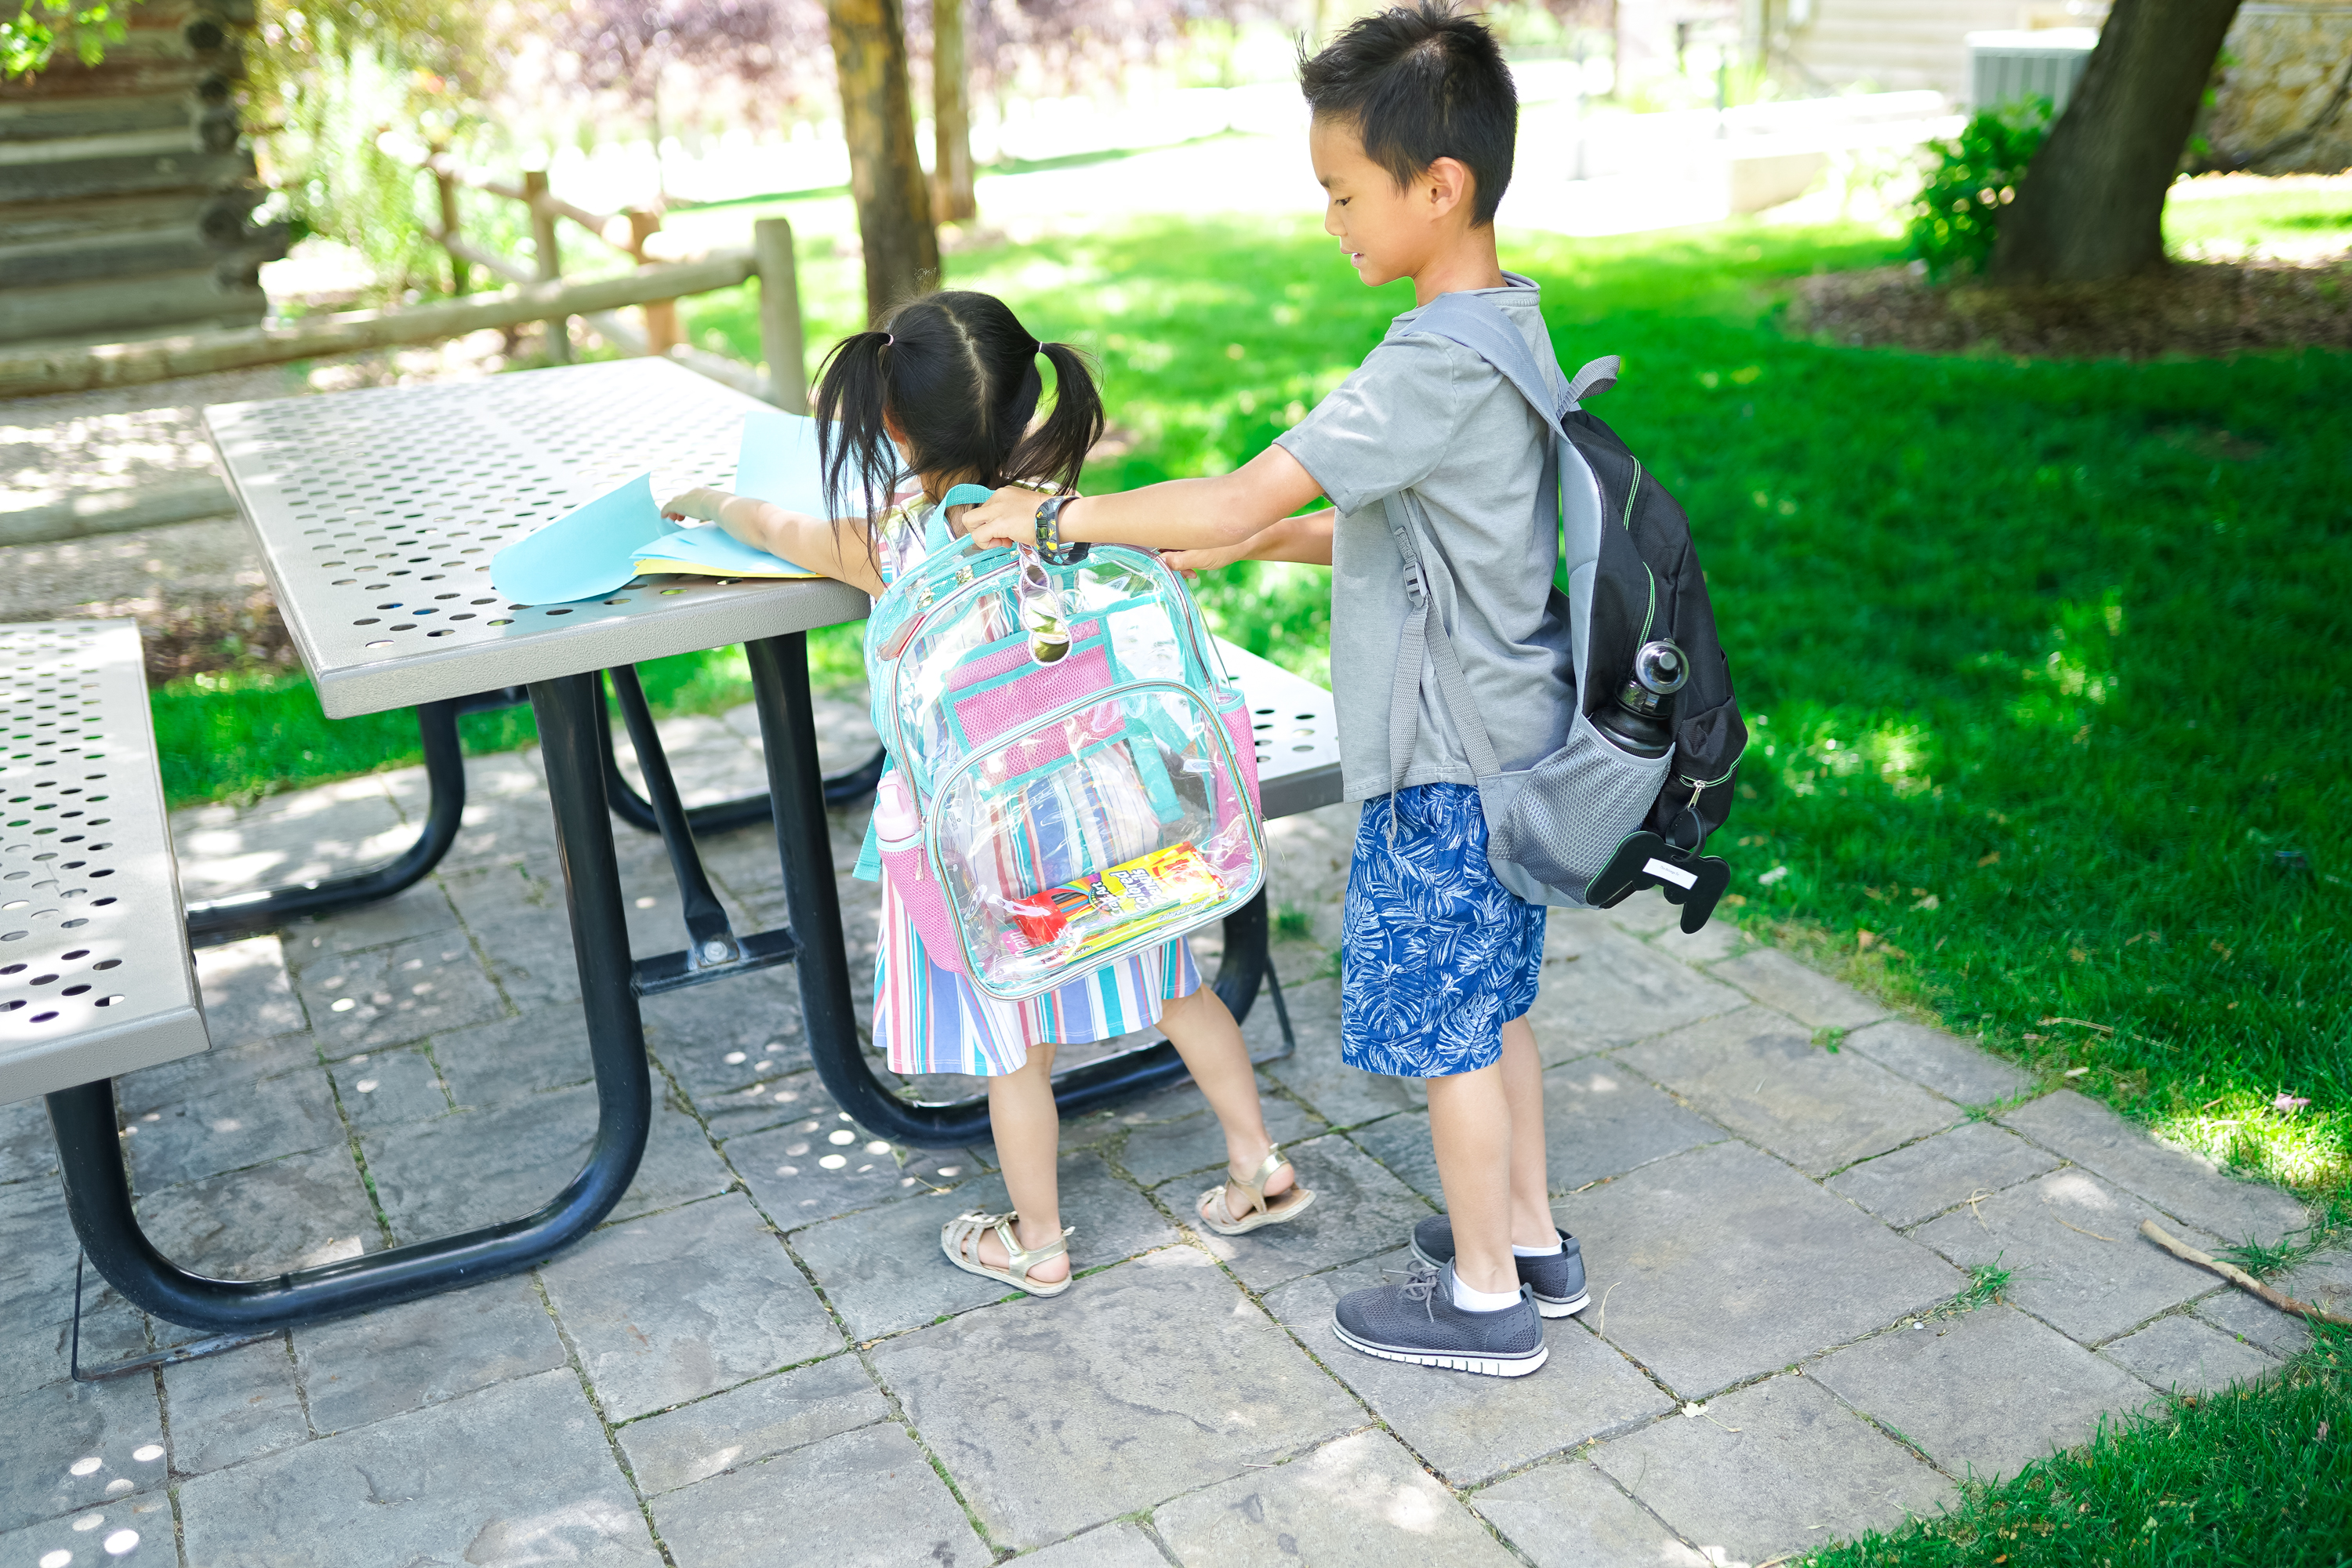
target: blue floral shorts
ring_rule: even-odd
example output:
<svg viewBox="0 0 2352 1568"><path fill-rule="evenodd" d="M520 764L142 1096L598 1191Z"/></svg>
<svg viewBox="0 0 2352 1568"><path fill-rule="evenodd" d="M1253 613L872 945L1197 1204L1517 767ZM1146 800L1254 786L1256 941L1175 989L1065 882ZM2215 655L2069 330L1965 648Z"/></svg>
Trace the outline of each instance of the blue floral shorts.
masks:
<svg viewBox="0 0 2352 1568"><path fill-rule="evenodd" d="M1525 1016L1538 994L1547 910L1519 899L1495 879L1486 858L1487 831L1475 786L1433 783L1364 802L1345 896L1341 1009L1343 1060L1360 1069L1386 1075L1426 1078L1475 1071L1499 1059L1501 1024ZM1393 843L1389 832L1392 803L1400 803Z"/></svg>

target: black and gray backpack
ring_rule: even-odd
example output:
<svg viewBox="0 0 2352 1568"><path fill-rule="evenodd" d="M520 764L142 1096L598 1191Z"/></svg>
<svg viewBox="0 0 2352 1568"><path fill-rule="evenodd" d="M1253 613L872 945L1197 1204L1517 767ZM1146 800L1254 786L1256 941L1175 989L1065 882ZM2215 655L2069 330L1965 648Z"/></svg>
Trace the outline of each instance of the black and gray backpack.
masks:
<svg viewBox="0 0 2352 1568"><path fill-rule="evenodd" d="M1569 626L1578 700L1565 744L1528 768L1504 773L1426 582L1409 513L1397 496L1387 498L1387 517L1402 559L1410 611L1391 694L1391 750L1399 779L1417 726L1425 649L1442 704L1466 749L1489 829L1488 858L1502 883L1530 902L1609 908L1642 887L1655 886L1680 907L1683 931L1702 928L1729 880L1727 862L1699 854L1706 837L1727 819L1746 735L1685 513L1612 430L1580 405L1615 383L1620 362L1613 356L1591 362L1566 384L1549 353L1543 364L1497 306L1474 293L1443 295L1422 311L1413 328L1462 344L1495 366L1551 426L1558 446L1564 596L1559 619Z"/></svg>

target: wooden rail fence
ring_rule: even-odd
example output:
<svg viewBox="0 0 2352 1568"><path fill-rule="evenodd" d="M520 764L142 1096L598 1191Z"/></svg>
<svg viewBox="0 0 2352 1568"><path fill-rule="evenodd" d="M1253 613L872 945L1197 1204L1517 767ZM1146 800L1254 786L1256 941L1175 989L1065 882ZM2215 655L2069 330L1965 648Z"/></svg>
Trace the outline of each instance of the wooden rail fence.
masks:
<svg viewBox="0 0 2352 1568"><path fill-rule="evenodd" d="M551 195L542 171L528 173L520 188L427 164L442 189L441 223L429 236L449 254L456 289L463 290L474 266L510 281L507 289L402 309L324 314L274 325L203 331L95 346L0 346L0 398L89 391L208 373L450 339L483 329L546 322L551 357L569 361L568 319L580 316L595 333L629 353L662 353L689 368L793 413L807 412L804 346L793 238L788 220L777 216L755 221L752 247L679 261L647 260L647 242L659 227L656 214L628 214L630 243L605 240L638 262L630 272L572 282L562 278L555 220L569 219L602 237L619 219L602 218ZM216 478L191 475L169 485L93 492L0 516L0 546L53 542L185 521L234 510L234 502ZM759 283L759 315L764 370L678 342L675 301L683 297L734 287L755 278ZM457 226L456 190L460 182L530 205L538 265L530 268L467 242ZM614 313L631 305L645 307L647 330L642 331Z"/></svg>
<svg viewBox="0 0 2352 1568"><path fill-rule="evenodd" d="M631 353L658 353L793 412L806 412L807 397L796 262L790 222L780 216L755 221L752 247L677 262L648 259L648 241L659 229L658 215L640 212L603 218L551 195L543 172L531 171L519 188L460 170L438 154L426 166L440 186L441 224L426 232L449 255L456 299L395 310L341 312L253 328L203 331L89 347L31 344L0 348L0 398L85 391L224 370L444 340L479 330L546 322L549 356L570 361L569 318L580 316L600 335ZM681 297L728 288L759 279L761 347L767 372L679 342L675 302ZM461 183L526 204L530 212L538 264L530 268L473 244L459 231L455 193ZM630 272L575 282L562 279L556 219L575 222L637 263ZM476 266L514 285L493 294L465 294ZM646 307L646 330L640 331L612 313L631 304ZM626 220L631 238L625 245L606 237L605 229Z"/></svg>

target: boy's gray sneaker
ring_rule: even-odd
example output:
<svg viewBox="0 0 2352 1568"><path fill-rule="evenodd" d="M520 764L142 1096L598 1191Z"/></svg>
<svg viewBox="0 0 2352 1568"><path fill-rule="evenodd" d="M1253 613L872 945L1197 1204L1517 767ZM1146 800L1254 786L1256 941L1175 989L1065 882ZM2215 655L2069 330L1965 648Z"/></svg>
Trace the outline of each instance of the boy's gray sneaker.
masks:
<svg viewBox="0 0 2352 1568"><path fill-rule="evenodd" d="M1436 1270L1412 1270L1403 1282L1358 1290L1342 1298L1335 1307L1333 1327L1336 1337L1352 1348L1382 1359L1504 1377L1524 1376L1538 1370L1549 1357L1542 1325L1523 1286L1520 1300L1508 1308L1490 1312L1468 1312L1454 1305L1452 1265Z"/></svg>
<svg viewBox="0 0 2352 1568"><path fill-rule="evenodd" d="M1515 1258L1519 1280L1531 1291L1537 1310L1545 1318L1560 1318L1579 1312L1590 1303L1579 1241L1562 1230L1560 1255ZM1451 1263L1456 1252L1449 1216L1440 1215L1420 1221L1413 1229L1412 1249L1415 1261L1423 1268L1437 1268Z"/></svg>

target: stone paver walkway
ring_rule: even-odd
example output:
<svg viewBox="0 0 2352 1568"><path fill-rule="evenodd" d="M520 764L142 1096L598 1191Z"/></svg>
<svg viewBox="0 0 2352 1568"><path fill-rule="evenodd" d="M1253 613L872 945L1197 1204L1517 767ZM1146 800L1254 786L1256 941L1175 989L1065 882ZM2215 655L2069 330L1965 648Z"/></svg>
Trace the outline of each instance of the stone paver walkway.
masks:
<svg viewBox="0 0 2352 1568"><path fill-rule="evenodd" d="M38 1104L0 1107L0 1563L303 1563L957 1564L1034 1552L1044 1564L1756 1563L1937 1508L1963 1476L2002 1473L2158 1393L2262 1373L2298 1346L2294 1326L2137 1237L2146 1215L2207 1247L2298 1225L2297 1205L2149 1142L2101 1106L1909 1021L1719 924L1684 938L1660 901L1553 918L1538 1009L1559 1220L1584 1241L1594 1306L1549 1328L1550 1364L1510 1384L1402 1367L1348 1353L1327 1328L1334 1298L1402 1264L1408 1228L1440 1199L1417 1086L1343 1068L1328 952L1352 811L1278 823L1276 904L1307 911L1318 939L1280 945L1298 1050L1262 1069L1272 1122L1322 1200L1301 1223L1228 1242L1185 1224L1222 1142L1186 1087L1073 1121L1064 1164L1080 1285L1054 1302L1009 1300L938 1257L939 1224L1003 1195L988 1150L893 1149L835 1110L807 1068L790 977L776 973L656 998L646 1009L661 1100L643 1174L602 1230L533 1274L281 1336L225 1355L93 1387L65 1379L74 1252ZM184 1262L252 1277L528 1211L575 1170L594 1117L551 828L533 757L477 759L466 832L437 877L390 904L200 956L215 1051L123 1080L124 1147L149 1231ZM182 868L191 897L320 873L404 843L424 806L413 771L182 816ZM746 716L667 726L694 799L760 787ZM773 842L750 831L707 845L739 930L781 918ZM677 946L677 897L655 840L620 830L639 952ZM100 1361L191 1336L94 1291L83 1353ZM844 879L857 984L871 984L872 889ZM1950 1310L1984 1264L2011 1271L2003 1303ZM824 712L842 764L861 751L853 706ZM2299 1278L2298 1294L2352 1289L2342 1258ZM1265 1001L1247 1027L1262 1055L1278 1045ZM854 812L836 822L843 867L863 826Z"/></svg>

